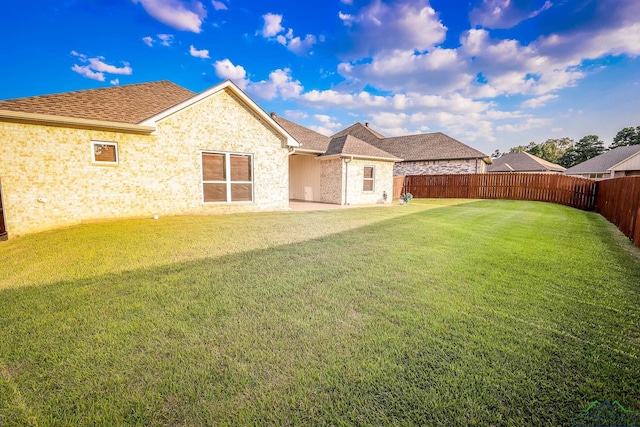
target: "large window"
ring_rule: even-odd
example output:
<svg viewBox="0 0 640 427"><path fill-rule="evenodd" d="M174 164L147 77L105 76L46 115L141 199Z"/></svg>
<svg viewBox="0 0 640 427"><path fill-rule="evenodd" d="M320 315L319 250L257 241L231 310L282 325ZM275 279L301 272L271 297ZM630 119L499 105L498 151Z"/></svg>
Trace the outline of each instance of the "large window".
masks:
<svg viewBox="0 0 640 427"><path fill-rule="evenodd" d="M248 154L242 154L211 152L202 152L202 167L203 197L204 202L216 202L220 203L237 202L249 202L253 201L253 190L252 155Z"/></svg>
<svg viewBox="0 0 640 427"><path fill-rule="evenodd" d="M91 141L92 155L92 159L94 163L105 164L118 164L118 156L117 143L113 142L109 142Z"/></svg>
<svg viewBox="0 0 640 427"><path fill-rule="evenodd" d="M365 165L364 170L363 191L374 191L374 183L375 179L374 168L373 166L366 166Z"/></svg>

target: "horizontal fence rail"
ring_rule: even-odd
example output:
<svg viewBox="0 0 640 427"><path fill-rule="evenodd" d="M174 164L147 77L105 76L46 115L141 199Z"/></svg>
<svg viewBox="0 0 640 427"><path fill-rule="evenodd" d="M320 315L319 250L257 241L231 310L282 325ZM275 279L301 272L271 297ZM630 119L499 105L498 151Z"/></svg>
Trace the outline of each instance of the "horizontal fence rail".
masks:
<svg viewBox="0 0 640 427"><path fill-rule="evenodd" d="M429 175L394 177L394 197L398 197L402 194L408 192L418 198L460 198L483 199L497 199L539 201L561 204L584 210L591 210L595 209L597 183L593 180L582 178L551 174L491 173L493 174ZM402 188L398 190L400 181L402 181Z"/></svg>
<svg viewBox="0 0 640 427"><path fill-rule="evenodd" d="M596 202L596 211L619 228L635 245L640 248L640 176L623 177L599 181Z"/></svg>

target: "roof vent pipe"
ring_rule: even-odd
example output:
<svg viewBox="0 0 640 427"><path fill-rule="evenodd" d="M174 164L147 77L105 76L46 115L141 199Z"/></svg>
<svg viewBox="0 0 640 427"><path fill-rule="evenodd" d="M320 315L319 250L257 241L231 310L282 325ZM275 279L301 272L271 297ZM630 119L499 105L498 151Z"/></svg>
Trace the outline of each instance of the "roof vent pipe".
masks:
<svg viewBox="0 0 640 427"><path fill-rule="evenodd" d="M275 118L274 119L278 117L276 112L271 112L270 114L271 118Z"/></svg>
<svg viewBox="0 0 640 427"><path fill-rule="evenodd" d="M368 127L369 127L369 122L365 122L365 126Z"/></svg>

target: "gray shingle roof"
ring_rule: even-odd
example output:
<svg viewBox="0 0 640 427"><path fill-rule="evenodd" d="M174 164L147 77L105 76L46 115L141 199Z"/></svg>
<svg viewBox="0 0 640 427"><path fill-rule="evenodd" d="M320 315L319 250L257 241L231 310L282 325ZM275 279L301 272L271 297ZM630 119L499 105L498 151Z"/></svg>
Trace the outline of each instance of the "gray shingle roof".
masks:
<svg viewBox="0 0 640 427"><path fill-rule="evenodd" d="M561 172L565 170L565 168L559 165L552 163L526 152L519 151L519 152L508 153L504 154L500 157L493 160L493 164L487 167L487 172L539 172L552 171Z"/></svg>
<svg viewBox="0 0 640 427"><path fill-rule="evenodd" d="M423 134L386 138L374 144L384 150L407 161L435 160L462 159L487 158L487 155L447 135L440 132Z"/></svg>
<svg viewBox="0 0 640 427"><path fill-rule="evenodd" d="M394 161L400 160L400 159L374 146L351 135L343 135L343 136L332 138L326 152L318 157L324 157L334 155L348 155L364 157L371 157L387 159Z"/></svg>
<svg viewBox="0 0 640 427"><path fill-rule="evenodd" d="M640 152L640 145L617 147L600 155L581 163L565 170L565 175L592 173L603 173L609 171L614 166L632 156Z"/></svg>
<svg viewBox="0 0 640 427"><path fill-rule="evenodd" d="M0 110L4 110L67 117L133 124L137 124L193 97L196 93L168 81L154 82L78 91L22 98L0 101Z"/></svg>
<svg viewBox="0 0 640 427"><path fill-rule="evenodd" d="M271 116L275 121L300 143L300 148L306 150L315 151L319 153L324 153L327 149L330 142L330 138L312 130L280 117L272 113Z"/></svg>
<svg viewBox="0 0 640 427"><path fill-rule="evenodd" d="M358 122L345 129L333 135L332 138L338 137L346 135L351 135L361 140L371 144L377 142L381 139L385 139L385 136L365 125Z"/></svg>

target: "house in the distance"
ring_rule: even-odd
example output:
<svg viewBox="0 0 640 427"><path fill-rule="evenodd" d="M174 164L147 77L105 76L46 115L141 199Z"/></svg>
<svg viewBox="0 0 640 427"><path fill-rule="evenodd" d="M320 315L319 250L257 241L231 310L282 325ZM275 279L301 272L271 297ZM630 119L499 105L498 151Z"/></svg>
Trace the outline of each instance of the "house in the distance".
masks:
<svg viewBox="0 0 640 427"><path fill-rule="evenodd" d="M596 179L603 179L627 176L635 176L640 175L640 145L632 145L615 148L565 170L564 174L567 175Z"/></svg>
<svg viewBox="0 0 640 427"><path fill-rule="evenodd" d="M485 154L441 132L392 137L386 137L373 129L367 124L355 123L355 124L337 133L333 137L351 135L370 144L403 160L394 165L394 175L419 175L452 174L485 173L487 165L491 164L491 159Z"/></svg>
<svg viewBox="0 0 640 427"><path fill-rule="evenodd" d="M557 164L545 160L524 151L516 151L518 152L506 153L492 161L494 163L488 166L486 172L489 173L502 173L506 172L527 173L539 173L562 174L565 168Z"/></svg>

